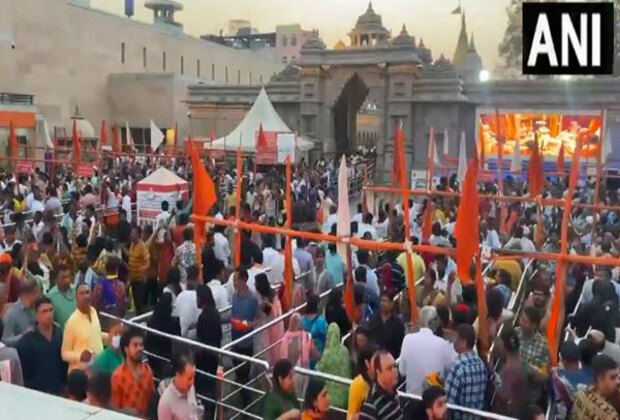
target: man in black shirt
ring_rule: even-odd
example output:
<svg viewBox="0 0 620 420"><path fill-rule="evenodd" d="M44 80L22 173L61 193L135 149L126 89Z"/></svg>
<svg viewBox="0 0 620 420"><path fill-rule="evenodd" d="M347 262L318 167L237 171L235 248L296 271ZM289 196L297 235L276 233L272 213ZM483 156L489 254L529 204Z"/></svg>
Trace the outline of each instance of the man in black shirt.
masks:
<svg viewBox="0 0 620 420"><path fill-rule="evenodd" d="M399 357L403 340L405 335L405 327L403 322L394 312L394 303L395 291L391 289L382 292L380 300L380 310L373 314L368 324L369 332L369 339L379 345L379 347L389 351L395 359Z"/></svg>
<svg viewBox="0 0 620 420"><path fill-rule="evenodd" d="M34 307L36 315L36 324L32 331L25 334L16 345L21 360L25 387L56 395L61 395L66 382L67 366L61 356L61 349L63 336L61 330L53 321L54 315L52 302L48 297L42 296L35 301Z"/></svg>

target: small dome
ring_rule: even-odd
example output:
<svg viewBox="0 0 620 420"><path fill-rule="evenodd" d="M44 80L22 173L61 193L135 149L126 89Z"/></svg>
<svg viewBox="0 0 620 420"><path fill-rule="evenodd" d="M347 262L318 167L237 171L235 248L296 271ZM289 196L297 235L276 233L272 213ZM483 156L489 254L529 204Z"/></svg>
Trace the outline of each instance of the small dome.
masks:
<svg viewBox="0 0 620 420"><path fill-rule="evenodd" d="M362 15L358 17L356 24L356 29L382 28L382 19L381 15L376 14L372 7L372 3L370 1L366 12Z"/></svg>
<svg viewBox="0 0 620 420"><path fill-rule="evenodd" d="M339 42L336 42L333 48L333 49L337 50L341 50L346 48L346 47L345 43L341 40L337 41Z"/></svg>
<svg viewBox="0 0 620 420"><path fill-rule="evenodd" d="M81 118L75 119L74 117L66 131L69 136L73 135L72 134L73 126L73 120L77 121L76 122L76 127L77 131L81 136L83 138L94 138L98 137L92 125L88 120Z"/></svg>
<svg viewBox="0 0 620 420"><path fill-rule="evenodd" d="M415 45L415 38L414 38L408 34L405 24L403 24L401 31L394 39L393 37L392 44L394 46L410 46L414 47Z"/></svg>

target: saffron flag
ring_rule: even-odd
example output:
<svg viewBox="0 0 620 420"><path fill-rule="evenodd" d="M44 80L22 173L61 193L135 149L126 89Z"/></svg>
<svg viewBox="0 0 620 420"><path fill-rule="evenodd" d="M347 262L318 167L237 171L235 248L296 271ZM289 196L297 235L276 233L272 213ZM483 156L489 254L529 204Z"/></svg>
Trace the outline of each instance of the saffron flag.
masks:
<svg viewBox="0 0 620 420"><path fill-rule="evenodd" d="M15 127L11 119L9 127L9 152L10 156L13 161L11 164L14 166L18 165L15 159L19 158L18 157L18 142L15 130Z"/></svg>
<svg viewBox="0 0 620 420"><path fill-rule="evenodd" d="M400 156L404 151L399 150L403 144L404 145L403 137L402 128L397 126L394 133L394 137L393 172L392 180L394 185L401 185L404 178L405 178L405 174L401 172L401 168L399 162Z"/></svg>
<svg viewBox="0 0 620 420"><path fill-rule="evenodd" d="M107 128L105 120L103 120L101 125L100 134L100 139L99 137L100 143L100 147L102 148L106 146L107 146L108 141L108 137Z"/></svg>
<svg viewBox="0 0 620 420"><path fill-rule="evenodd" d="M479 198L476 180L477 180L478 164L477 154L475 153L469 164L464 183L461 189L460 201L457 213L457 218L454 230L454 235L457 241L456 259L458 276L462 284L470 284L473 280L470 274L470 269L472 260L479 252Z"/></svg>
<svg viewBox="0 0 620 420"><path fill-rule="evenodd" d="M268 147L267 140L263 129L262 122L259 126L259 128L256 145L256 149L263 149L267 147Z"/></svg>
<svg viewBox="0 0 620 420"><path fill-rule="evenodd" d="M290 236L287 236L285 244L284 257L285 257L284 272L284 306L289 309L292 305L293 287L292 244L292 240ZM291 159L289 154L285 159L286 169L286 200L285 204L286 214L286 227L291 230L292 226L292 178ZM260 132L262 132L262 124L261 126Z"/></svg>
<svg viewBox="0 0 620 420"><path fill-rule="evenodd" d="M565 170L565 154L564 143L562 142L557 158L556 163L556 167L558 174L558 176L564 176Z"/></svg>
<svg viewBox="0 0 620 420"><path fill-rule="evenodd" d="M190 153L190 157L193 169L193 213L197 215L203 216L207 215L210 210L217 201L217 197L214 183L202 163L199 155L190 141L189 145ZM197 263L199 270L202 275L202 266L201 259L202 243L206 236L205 221L194 221L194 239L196 247ZM202 276L201 274L198 281L202 282Z"/></svg>
<svg viewBox="0 0 620 420"><path fill-rule="evenodd" d="M533 197L537 196L541 194L544 186L543 165L541 156L539 150L538 142L538 138L535 134L534 144L528 168L528 179L530 196Z"/></svg>
<svg viewBox="0 0 620 420"><path fill-rule="evenodd" d="M410 309L410 314L412 325L417 325L418 319L417 304L413 274L413 265L410 248L405 250L406 262L406 276ZM409 187L407 177L402 177L400 181L401 190L404 214L404 234L405 244L410 243L411 229L410 230L409 203ZM399 150L398 163L399 173L406 174L405 150L404 145L404 136L401 123L397 129L397 135L395 136L397 149ZM432 135L434 138L434 129Z"/></svg>
<svg viewBox="0 0 620 420"><path fill-rule="evenodd" d="M427 242L430 238L432 233L432 229L434 212L434 207L432 201L428 198L427 204L425 210L423 214L421 232L422 242Z"/></svg>
<svg viewBox="0 0 620 420"><path fill-rule="evenodd" d="M81 159L81 154L80 139L78 133L76 124L76 120L74 120L72 130L72 142L74 162L74 170L77 174Z"/></svg>
<svg viewBox="0 0 620 420"><path fill-rule="evenodd" d="M556 266L556 276L552 306L548 326L547 334L549 350L551 357L552 366L557 366L558 362L558 349L563 322L565 308L564 307L565 298L564 295L565 280L567 273L567 263L563 259L559 259ZM561 255L568 255L568 228L570 216L572 209L572 200L577 185L579 170L579 162L582 144L578 140L573 156L569 181L568 190L565 200L561 231L560 251Z"/></svg>
<svg viewBox="0 0 620 420"><path fill-rule="evenodd" d="M122 151L121 141L121 137L119 129L119 125L115 124L113 130L113 150L114 154L119 155Z"/></svg>

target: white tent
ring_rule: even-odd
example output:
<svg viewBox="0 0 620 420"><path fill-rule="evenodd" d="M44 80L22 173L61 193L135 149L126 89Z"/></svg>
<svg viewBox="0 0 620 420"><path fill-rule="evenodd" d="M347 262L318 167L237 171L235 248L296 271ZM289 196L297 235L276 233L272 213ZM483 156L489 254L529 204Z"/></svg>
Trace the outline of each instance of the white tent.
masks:
<svg viewBox="0 0 620 420"><path fill-rule="evenodd" d="M189 183L166 168L161 167L155 171L144 179L137 183L137 214L138 224L151 223L155 221L157 217L161 212L161 205L164 201L168 202L170 209L174 208L175 203L179 200L189 198Z"/></svg>
<svg viewBox="0 0 620 420"><path fill-rule="evenodd" d="M245 117L233 131L224 137L214 140L212 144L212 148L218 150L230 150L235 151L240 145L242 152L255 152L256 148L256 136L261 123L264 131L280 132L291 133L292 131L286 124L274 108L264 88L262 88L256 98L252 107L248 112ZM297 149L301 151L308 151L314 147L314 143L301 137L297 137L296 144ZM209 142L205 141L204 147L209 150Z"/></svg>

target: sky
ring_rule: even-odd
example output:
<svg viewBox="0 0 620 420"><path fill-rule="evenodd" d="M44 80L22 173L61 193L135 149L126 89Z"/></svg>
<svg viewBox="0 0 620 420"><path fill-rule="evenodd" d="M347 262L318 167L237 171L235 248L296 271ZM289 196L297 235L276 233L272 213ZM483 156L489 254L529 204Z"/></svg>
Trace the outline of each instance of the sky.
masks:
<svg viewBox="0 0 620 420"><path fill-rule="evenodd" d="M321 37L330 49L340 38L348 45L350 41L346 35L354 26L358 16L366 11L369 0L176 0L184 5L184 10L178 13L176 19L184 24L185 30L189 35L217 34L221 28L226 34L229 19L247 19L261 32L273 32L276 25L300 23L303 29L318 29ZM459 4L458 0L373 0L373 10L382 16L384 25L396 37L404 22L410 35L415 35L417 42L422 37L426 46L431 49L434 59L442 53L451 60L455 48L460 28L460 16L449 14ZM468 35L474 32L476 46L486 68L492 70L499 61L497 49L507 24L505 9L510 0L461 0L461 5L466 14ZM123 0L91 0L91 6L119 14L123 13ZM151 11L143 8L144 0L135 0L136 18L147 22L152 20Z"/></svg>

